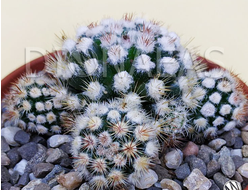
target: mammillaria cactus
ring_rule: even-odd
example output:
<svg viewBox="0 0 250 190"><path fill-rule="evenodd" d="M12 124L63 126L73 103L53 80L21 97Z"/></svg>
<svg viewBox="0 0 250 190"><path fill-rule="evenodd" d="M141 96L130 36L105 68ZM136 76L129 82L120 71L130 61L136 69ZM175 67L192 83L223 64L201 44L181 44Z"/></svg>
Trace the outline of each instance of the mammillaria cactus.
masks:
<svg viewBox="0 0 250 190"><path fill-rule="evenodd" d="M237 126L235 125L241 126L246 124L247 118L246 119L247 111L247 98L244 94L240 86L239 79L234 75L228 71L223 69L214 69L209 71L198 73L197 78L197 82L192 90L188 89L189 84L190 80L186 77L181 77L179 81L180 87L182 90L184 98L181 98L189 104L198 105L194 107L190 116L192 123L187 129L187 133L194 139L210 138L214 138L217 134L218 130L228 131Z"/></svg>
<svg viewBox="0 0 250 190"><path fill-rule="evenodd" d="M63 106L58 98L53 100L57 93L56 90L59 87L55 80L48 77L49 76L33 73L27 74L18 79L18 81L11 86L9 94L8 93L3 101L6 111L3 115L3 117L11 121L15 125L17 125L23 129L26 129L32 132L37 132L40 134L45 134L49 132L57 133L61 133L60 118L63 113L61 109Z"/></svg>
<svg viewBox="0 0 250 190"><path fill-rule="evenodd" d="M122 99L115 99L106 103L90 103L87 107L83 115L77 115L74 121L74 127L73 136L75 137L72 146L72 154L75 159L74 164L76 170L86 178L91 178L90 183L93 189L116 188L125 186L129 181L129 176L133 173L138 176L147 171L152 164L152 161L158 154L160 146L157 137L157 131L160 131L161 125L143 111L139 96L135 101L123 108L123 102L127 101L128 96L137 96L133 94L129 94Z"/></svg>
<svg viewBox="0 0 250 190"><path fill-rule="evenodd" d="M119 21L111 19L102 20L99 25L93 23L86 27L80 27L77 32L76 40L63 38L62 56L58 56L58 60L52 59L47 64L47 71L57 77L66 82L71 92L79 94L89 101L106 100L107 98L116 97L121 93L127 93L131 91L135 91L150 102L154 102L159 100L171 93L166 91L178 90L177 81L178 77L186 74L188 70L194 70L198 64L191 57L189 53L180 43L179 37L174 32L169 32L165 29L159 26L157 22L149 22L142 19L133 19L127 15L123 19Z"/></svg>

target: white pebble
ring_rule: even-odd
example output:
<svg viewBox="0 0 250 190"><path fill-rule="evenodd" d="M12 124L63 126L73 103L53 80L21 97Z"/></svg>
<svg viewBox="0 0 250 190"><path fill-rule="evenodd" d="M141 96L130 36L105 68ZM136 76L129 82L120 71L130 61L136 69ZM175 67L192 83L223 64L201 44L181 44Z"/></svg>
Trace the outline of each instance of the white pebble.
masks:
<svg viewBox="0 0 250 190"><path fill-rule="evenodd" d="M3 136L8 144L12 146L16 146L20 145L18 143L14 141L14 137L17 132L17 131L21 130L21 129L17 127L13 127L9 126L9 127L2 128L1 131L1 136Z"/></svg>
<svg viewBox="0 0 250 190"><path fill-rule="evenodd" d="M14 168L15 172L16 171L21 175L25 174L24 173L25 168L27 164L27 160L23 159L18 163L17 163L15 167Z"/></svg>

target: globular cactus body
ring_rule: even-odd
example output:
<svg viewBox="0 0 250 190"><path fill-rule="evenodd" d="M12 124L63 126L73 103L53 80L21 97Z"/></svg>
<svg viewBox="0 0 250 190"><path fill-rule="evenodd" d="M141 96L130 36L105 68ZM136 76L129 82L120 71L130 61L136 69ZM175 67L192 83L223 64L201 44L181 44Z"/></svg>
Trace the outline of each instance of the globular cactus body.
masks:
<svg viewBox="0 0 250 190"><path fill-rule="evenodd" d="M59 88L54 80L45 75L35 74L27 74L18 79L18 81L11 86L9 94L8 93L3 101L6 111L2 117L7 118L14 124L12 125L17 125L24 129L26 129L33 132L37 132L41 134L45 134L49 132L58 133L62 131L60 124L61 123L60 118L62 112L61 108L64 106L60 102L52 99L56 96L55 88Z"/></svg>

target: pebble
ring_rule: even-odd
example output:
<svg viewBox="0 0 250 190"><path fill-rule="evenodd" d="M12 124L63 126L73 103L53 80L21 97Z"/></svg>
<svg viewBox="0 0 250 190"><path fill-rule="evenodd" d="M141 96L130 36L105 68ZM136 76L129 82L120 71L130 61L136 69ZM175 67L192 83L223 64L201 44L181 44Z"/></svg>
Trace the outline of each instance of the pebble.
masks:
<svg viewBox="0 0 250 190"><path fill-rule="evenodd" d="M6 153L2 152L1 153L1 165L8 166L10 163L11 162L9 158Z"/></svg>
<svg viewBox="0 0 250 190"><path fill-rule="evenodd" d="M193 189L200 190L209 190L209 189L212 185L212 184L209 179L206 178L200 170L195 168L191 173L184 181L183 185L189 189L187 190L195 190Z"/></svg>
<svg viewBox="0 0 250 190"><path fill-rule="evenodd" d="M50 150L51 151L49 155L46 160L46 162L54 164L59 164L63 158L67 158L68 156L65 152L58 148Z"/></svg>
<svg viewBox="0 0 250 190"><path fill-rule="evenodd" d="M71 154L71 142L66 143L62 144L59 148L65 152L65 153L70 154Z"/></svg>
<svg viewBox="0 0 250 190"><path fill-rule="evenodd" d="M242 139L245 144L248 144L248 132L246 131L242 131L241 135Z"/></svg>
<svg viewBox="0 0 250 190"><path fill-rule="evenodd" d="M241 135L241 130L237 129L239 128L234 128L233 130L232 128L233 134L234 132L235 137L240 137Z"/></svg>
<svg viewBox="0 0 250 190"><path fill-rule="evenodd" d="M13 186L9 189L12 190L20 190L20 187L17 187Z"/></svg>
<svg viewBox="0 0 250 190"><path fill-rule="evenodd" d="M49 185L44 183L39 183L41 184L35 185L34 190L50 190L51 189Z"/></svg>
<svg viewBox="0 0 250 190"><path fill-rule="evenodd" d="M243 157L246 157L247 159L248 155L248 145L243 145L242 148L242 153Z"/></svg>
<svg viewBox="0 0 250 190"><path fill-rule="evenodd" d="M243 142L241 137L236 137L235 140L234 149L238 149L242 147L243 146Z"/></svg>
<svg viewBox="0 0 250 190"><path fill-rule="evenodd" d="M197 157L201 159L207 164L211 159L212 155L216 153L216 151L209 147L205 145L201 145L200 149L198 153Z"/></svg>
<svg viewBox="0 0 250 190"><path fill-rule="evenodd" d="M33 171L34 176L37 178L41 178L45 177L48 173L52 171L54 167L54 165L49 163L38 163L38 164L34 166Z"/></svg>
<svg viewBox="0 0 250 190"><path fill-rule="evenodd" d="M51 190L68 190L66 188L59 184L59 185L54 186Z"/></svg>
<svg viewBox="0 0 250 190"><path fill-rule="evenodd" d="M79 173L77 172L68 172L70 173L59 175L59 177L57 179L58 183L59 183L63 186L67 188L65 189L72 190L76 188L76 187L80 186L81 182L82 184L82 179L79 177Z"/></svg>
<svg viewBox="0 0 250 190"><path fill-rule="evenodd" d="M1 190L9 190L10 189L12 185L10 183L6 182L2 183L1 184Z"/></svg>
<svg viewBox="0 0 250 190"><path fill-rule="evenodd" d="M186 163L184 164L183 164L175 170L176 177L179 179L185 179L191 172L189 167L187 163Z"/></svg>
<svg viewBox="0 0 250 190"><path fill-rule="evenodd" d="M217 186L221 189L223 189L224 184L231 179L226 178L222 173L218 172L219 173L214 174L213 178L215 183L216 183Z"/></svg>
<svg viewBox="0 0 250 190"><path fill-rule="evenodd" d="M18 149L18 151L22 158L28 161L38 152L38 148L36 143L32 142L31 142L29 143L28 143L22 146Z"/></svg>
<svg viewBox="0 0 250 190"><path fill-rule="evenodd" d="M10 180L10 176L9 172L6 167L2 166L1 167L1 182L8 182Z"/></svg>
<svg viewBox="0 0 250 190"><path fill-rule="evenodd" d="M162 188L164 189L173 190L182 190L181 186L176 182L172 180L168 179L162 179L160 183Z"/></svg>
<svg viewBox="0 0 250 190"><path fill-rule="evenodd" d="M235 168L237 169L245 163L245 161L241 158L243 157L236 156L232 156L232 158L234 162Z"/></svg>
<svg viewBox="0 0 250 190"><path fill-rule="evenodd" d="M35 166L36 164L44 162L46 158L46 149L47 151L46 147L42 146L44 145L38 144L37 143L38 151L35 155L34 157L33 157L29 160L25 169L26 172L32 172L32 170Z"/></svg>
<svg viewBox="0 0 250 190"><path fill-rule="evenodd" d="M22 175L21 176L18 182L18 185L23 186L27 185L28 184L30 180L29 179L29 173L26 172Z"/></svg>
<svg viewBox="0 0 250 190"><path fill-rule="evenodd" d="M21 175L23 175L25 170L25 168L27 164L27 160L23 159L18 163L17 163L15 167L14 168L15 172L16 171Z"/></svg>
<svg viewBox="0 0 250 190"><path fill-rule="evenodd" d="M139 176L135 176L135 174L134 173L130 175L129 179L131 180L132 177L132 180L136 179L135 184L136 187L140 189L144 189L148 188L152 186L158 181L158 177L156 173L153 170L149 169L148 172L144 173L143 173Z"/></svg>
<svg viewBox="0 0 250 190"><path fill-rule="evenodd" d="M182 154L181 150L177 149L175 149L171 151L166 154L164 158L165 158L165 163L168 168L173 169L177 169L179 167L183 160L183 152Z"/></svg>
<svg viewBox="0 0 250 190"><path fill-rule="evenodd" d="M55 165L55 166L51 172L44 178L42 180L43 183L48 183L51 179L55 178L56 174L58 174L63 171L63 168L59 165Z"/></svg>
<svg viewBox="0 0 250 190"><path fill-rule="evenodd" d="M212 179L210 179L210 181L212 184L212 185L209 190L220 190L220 189Z"/></svg>
<svg viewBox="0 0 250 190"><path fill-rule="evenodd" d="M8 144L12 146L19 146L19 145L14 139L15 134L20 130L21 130L21 129L17 127L13 127L9 126L9 127L2 128L1 131L1 136L3 136Z"/></svg>
<svg viewBox="0 0 250 190"><path fill-rule="evenodd" d="M187 161L187 162L189 165L191 171L196 168L200 170L203 174L204 175L206 175L206 169L207 171L206 164L201 159L194 156L195 157L190 157L192 158Z"/></svg>
<svg viewBox="0 0 250 190"><path fill-rule="evenodd" d="M34 137L32 134L31 139L31 140L29 141L34 142L38 144L43 144L41 145L47 146L47 144L46 140L42 137L38 135L34 135Z"/></svg>
<svg viewBox="0 0 250 190"><path fill-rule="evenodd" d="M34 175L35 174L31 173L29 175L30 181L37 179Z"/></svg>
<svg viewBox="0 0 250 190"><path fill-rule="evenodd" d="M22 130L20 130L15 134L14 138L15 142L16 142L22 145L28 143L30 140L30 134L29 134Z"/></svg>
<svg viewBox="0 0 250 190"><path fill-rule="evenodd" d="M246 163L244 164L237 169L237 170L243 177L248 178L248 163Z"/></svg>
<svg viewBox="0 0 250 190"><path fill-rule="evenodd" d="M152 169L153 170L157 173L158 177L159 182L160 181L165 178L171 179L173 176L169 174L168 170L160 165L154 165Z"/></svg>
<svg viewBox="0 0 250 190"><path fill-rule="evenodd" d="M189 141L186 146L182 151L184 156L195 155L196 156L198 154L199 148L196 144L191 141Z"/></svg>
<svg viewBox="0 0 250 190"><path fill-rule="evenodd" d="M10 149L10 147L3 136L1 136L1 151L4 152L8 152Z"/></svg>
<svg viewBox="0 0 250 190"><path fill-rule="evenodd" d="M53 135L53 136L49 138L47 142L48 142L48 145L53 148L55 148L65 143L70 142L72 141L72 137L69 135Z"/></svg>
<svg viewBox="0 0 250 190"><path fill-rule="evenodd" d="M243 178L242 177L239 173L239 172L236 171L234 177L233 175L233 179L241 183L242 181L243 183Z"/></svg>
<svg viewBox="0 0 250 190"><path fill-rule="evenodd" d="M208 143L208 146L212 148L217 151L220 150L221 147L226 144L226 141L224 139L218 138L216 139L215 139Z"/></svg>
<svg viewBox="0 0 250 190"><path fill-rule="evenodd" d="M36 179L31 181L27 184L27 185L22 188L22 190L33 190L35 186L41 183L41 179Z"/></svg>
<svg viewBox="0 0 250 190"><path fill-rule="evenodd" d="M64 167L71 168L72 166L72 159L71 159L68 157L64 158L63 157L60 163L61 166Z"/></svg>
<svg viewBox="0 0 250 190"><path fill-rule="evenodd" d="M221 166L221 170L224 175L230 178L234 176L235 172L235 166L233 160L230 156L223 156L221 157L220 157L218 162L219 162Z"/></svg>
<svg viewBox="0 0 250 190"><path fill-rule="evenodd" d="M9 167L12 168L21 160L21 156L19 154L17 150L19 149L17 148L12 148L8 153L7 151L7 155L10 160L10 162Z"/></svg>
<svg viewBox="0 0 250 190"><path fill-rule="evenodd" d="M216 173L219 171L220 171L220 164L215 160L210 160L212 161L208 162L207 167L207 177L211 177Z"/></svg>
<svg viewBox="0 0 250 190"><path fill-rule="evenodd" d="M242 157L242 150L240 149L232 149L230 154L232 158L233 155L234 156L238 156Z"/></svg>
<svg viewBox="0 0 250 190"><path fill-rule="evenodd" d="M10 176L10 181L14 186L18 181L20 176L18 172L17 171L13 171Z"/></svg>
<svg viewBox="0 0 250 190"><path fill-rule="evenodd" d="M219 152L220 157L227 156L231 156L231 151L225 146L223 146Z"/></svg>
<svg viewBox="0 0 250 190"><path fill-rule="evenodd" d="M233 131L227 131L229 132L225 132L222 136L222 137L226 142L226 146L228 146L229 147L234 145L235 143L235 135Z"/></svg>

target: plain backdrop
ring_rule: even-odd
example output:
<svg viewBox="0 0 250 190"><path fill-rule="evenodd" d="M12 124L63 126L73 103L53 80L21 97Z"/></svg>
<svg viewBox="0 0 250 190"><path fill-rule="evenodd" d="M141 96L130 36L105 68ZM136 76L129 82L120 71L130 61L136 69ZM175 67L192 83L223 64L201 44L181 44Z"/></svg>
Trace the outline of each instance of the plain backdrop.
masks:
<svg viewBox="0 0 250 190"><path fill-rule="evenodd" d="M54 49L59 49L60 45L58 42L56 35L61 35L62 30L70 37L74 37L76 28L81 25L86 25L92 22L100 21L103 18L111 17L116 19L120 19L124 13L133 13L137 16L142 16L147 19L161 21L164 26L180 35L182 44L187 44L188 49L197 49L200 55L210 59L235 72L245 81L247 81L248 68L247 33L247 0L122 0L90 0L92 1L81 0L2 0L2 66L1 77L3 78L18 67L40 56L47 51L51 52Z"/></svg>

